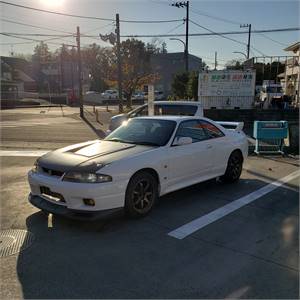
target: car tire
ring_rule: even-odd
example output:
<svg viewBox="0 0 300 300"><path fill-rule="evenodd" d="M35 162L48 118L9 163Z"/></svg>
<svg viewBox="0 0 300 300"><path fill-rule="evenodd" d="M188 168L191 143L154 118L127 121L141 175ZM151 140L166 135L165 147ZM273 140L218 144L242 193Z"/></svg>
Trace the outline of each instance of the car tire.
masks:
<svg viewBox="0 0 300 300"><path fill-rule="evenodd" d="M155 177L151 173L144 171L142 171L135 174L130 180L127 187L125 199L125 211L126 215L132 218L136 218L145 216L150 212L157 200L158 196L158 183Z"/></svg>
<svg viewBox="0 0 300 300"><path fill-rule="evenodd" d="M243 157L240 151L235 150L235 151L232 152L228 160L227 167L224 175L220 177L221 181L228 183L232 183L238 181L242 172L243 161Z"/></svg>

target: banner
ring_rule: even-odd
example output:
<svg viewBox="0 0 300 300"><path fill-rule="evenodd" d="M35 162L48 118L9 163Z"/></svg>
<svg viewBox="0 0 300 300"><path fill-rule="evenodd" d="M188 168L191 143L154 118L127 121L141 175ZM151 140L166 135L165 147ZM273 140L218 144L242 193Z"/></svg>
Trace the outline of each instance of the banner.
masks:
<svg viewBox="0 0 300 300"><path fill-rule="evenodd" d="M248 96L255 96L255 71L251 70L251 71L224 70L223 70L218 70L214 71L203 72L199 73L198 90L198 96L224 96L228 97L233 96L239 96L243 97Z"/></svg>

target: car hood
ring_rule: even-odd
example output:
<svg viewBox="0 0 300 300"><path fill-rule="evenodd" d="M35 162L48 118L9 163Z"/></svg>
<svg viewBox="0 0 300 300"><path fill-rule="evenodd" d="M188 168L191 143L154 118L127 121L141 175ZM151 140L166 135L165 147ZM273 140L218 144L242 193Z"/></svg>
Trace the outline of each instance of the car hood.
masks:
<svg viewBox="0 0 300 300"><path fill-rule="evenodd" d="M37 160L40 167L62 172L71 171L95 172L105 165L124 158L152 149L153 147L131 144L107 141L99 140L91 141L85 143L77 144L53 151L46 154Z"/></svg>

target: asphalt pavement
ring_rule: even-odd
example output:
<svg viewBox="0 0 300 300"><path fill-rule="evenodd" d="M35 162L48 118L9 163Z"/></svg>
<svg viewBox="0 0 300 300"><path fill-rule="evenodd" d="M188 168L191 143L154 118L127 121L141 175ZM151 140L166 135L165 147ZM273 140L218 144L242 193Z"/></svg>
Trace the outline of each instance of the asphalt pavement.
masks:
<svg viewBox="0 0 300 300"><path fill-rule="evenodd" d="M37 158L25 155L31 151L49 150L76 142L97 138L96 133L78 117L78 111L66 110L63 117L58 111L39 113L34 110L1 112L2 132L1 150L9 151L22 150L24 154L13 156L1 153L1 229L24 229L35 235L32 245L19 253L1 258L1 299L14 298L241 298L297 299L299 295L299 166L297 158L272 156L263 157L251 156L246 160L240 182L233 184L225 184L212 180L163 196L151 214L142 219L134 220L127 219L122 213L94 222L80 222L44 214L29 204L27 198L29 191L26 175ZM173 231L216 212L226 209L227 205L253 194L257 196L255 200L191 233L181 240L168 234ZM259 194L271 184L272 188L266 194Z"/></svg>

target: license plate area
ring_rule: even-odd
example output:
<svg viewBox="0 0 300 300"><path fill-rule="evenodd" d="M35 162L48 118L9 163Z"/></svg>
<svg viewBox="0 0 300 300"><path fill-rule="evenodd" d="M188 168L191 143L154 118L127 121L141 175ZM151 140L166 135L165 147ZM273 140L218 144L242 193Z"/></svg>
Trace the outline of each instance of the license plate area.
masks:
<svg viewBox="0 0 300 300"><path fill-rule="evenodd" d="M57 202L61 202L65 203L66 202L64 198L61 194L51 191L49 187L44 186L40 186L40 191L41 195L53 201Z"/></svg>

